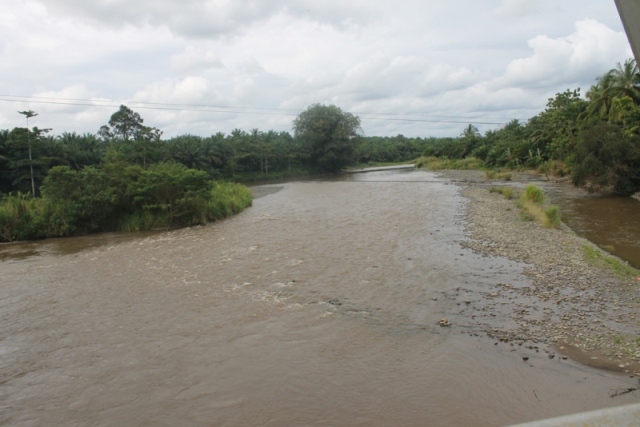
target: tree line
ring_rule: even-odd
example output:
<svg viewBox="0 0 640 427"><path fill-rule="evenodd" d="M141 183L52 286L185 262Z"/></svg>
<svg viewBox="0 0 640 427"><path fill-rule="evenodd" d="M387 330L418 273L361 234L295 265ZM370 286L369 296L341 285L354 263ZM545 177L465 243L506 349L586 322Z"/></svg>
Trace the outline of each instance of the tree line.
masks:
<svg viewBox="0 0 640 427"><path fill-rule="evenodd" d="M483 160L488 168L536 168L547 174L570 175L574 184L592 190L611 189L626 196L640 190L640 75L635 60L629 59L598 78L587 92L585 98L580 97L580 89L567 90L550 98L544 110L524 123L514 120L502 128L488 131L482 136L474 125L467 126L459 137L454 139L440 139L426 149L424 155L457 159L473 157Z"/></svg>
<svg viewBox="0 0 640 427"><path fill-rule="evenodd" d="M313 105L294 120L294 137L287 133L234 130L230 135L217 134L207 138L189 135L163 140L161 130L145 125L139 114L123 105L96 134L64 133L57 137L47 135L48 130L23 128L0 132L0 156L2 199L0 203L0 242L84 234L101 231L127 231L203 224L238 212L251 204L252 198L248 187L220 180L255 177L302 168L315 171L338 171L351 161L360 123L358 118L333 106ZM38 115L32 111L19 112L28 118Z"/></svg>
<svg viewBox="0 0 640 427"><path fill-rule="evenodd" d="M63 166L75 171L88 167L98 168L117 161L140 166L145 169L152 165L167 162L181 164L190 169L202 171L212 180L249 180L311 172L336 171L353 162L355 142L359 134L360 119L333 106L314 105L298 116L294 123L295 133L235 129L229 134L217 133L207 137L187 134L165 139L159 129L146 126L138 113L123 105L96 134L65 132L57 136L50 135L48 129L18 127L0 131L0 194L32 192L32 177L35 182L36 195L40 194L40 189L51 168Z"/></svg>
<svg viewBox="0 0 640 427"><path fill-rule="evenodd" d="M99 169L110 163L119 162L140 166L144 171L153 164L174 163L205 173L210 180L246 181L291 176L316 172L335 172L349 165L411 161L422 155L455 159L471 157L483 160L488 168L538 168L544 172L571 176L575 184L595 189L611 187L620 193L629 194L640 189L640 75L635 61L630 59L601 76L582 98L579 89L559 93L549 100L544 110L524 123L514 120L499 129L489 130L483 136L472 123L457 137L425 138L362 136L359 118L334 106L312 105L294 120L291 132L234 129L230 134L218 133L208 136L186 134L166 139L158 128L146 126L141 115L122 105L95 134L68 132L53 136L48 129L16 127L12 130L0 130L0 194L40 193L43 182L52 167L65 167L77 172L89 166Z"/></svg>

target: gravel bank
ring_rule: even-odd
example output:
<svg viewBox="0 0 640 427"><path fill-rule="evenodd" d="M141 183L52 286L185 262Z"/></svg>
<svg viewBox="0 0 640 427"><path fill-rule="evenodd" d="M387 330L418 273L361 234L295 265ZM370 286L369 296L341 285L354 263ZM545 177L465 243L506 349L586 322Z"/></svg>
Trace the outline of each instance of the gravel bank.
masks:
<svg viewBox="0 0 640 427"><path fill-rule="evenodd" d="M585 364L640 375L640 281L635 277L618 275L601 260L589 260L585 255L585 247L590 248L605 257L612 257L586 240L577 236L565 226L560 229L548 229L534 222L523 221L515 201L505 199L501 194L488 192L491 184L480 171L443 171L442 176L456 181L463 186L462 193L468 199L467 224L470 239L462 244L488 257L499 256L526 263L522 273L530 280L528 286L497 282L492 289L462 290L455 295L461 310L455 315L466 320L472 332L483 333L496 340L496 344L527 347L531 350L548 352L549 358L559 357L576 359ZM527 177L515 175L513 182L494 182L495 186L512 186L521 189Z"/></svg>

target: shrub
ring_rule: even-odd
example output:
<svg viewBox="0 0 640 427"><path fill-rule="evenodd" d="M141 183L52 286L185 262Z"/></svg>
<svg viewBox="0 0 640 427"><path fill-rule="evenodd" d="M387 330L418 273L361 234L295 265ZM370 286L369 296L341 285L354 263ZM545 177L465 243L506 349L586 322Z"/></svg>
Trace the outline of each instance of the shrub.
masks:
<svg viewBox="0 0 640 427"><path fill-rule="evenodd" d="M194 225L224 218L239 212L252 204L252 194L248 188L239 184L211 182L205 172L189 169L177 163L157 163L145 170L137 166L109 164L102 169L88 168L78 171L65 167L52 168L43 185L42 198L35 198L22 194L6 196L0 202L0 242L78 235L98 231L133 231Z"/></svg>
<svg viewBox="0 0 640 427"><path fill-rule="evenodd" d="M509 187L492 187L489 191L492 193L497 193L501 194L507 199L513 199L515 195L513 188Z"/></svg>
<svg viewBox="0 0 640 427"><path fill-rule="evenodd" d="M555 228L559 228L561 221L560 215L558 207L554 205L550 205L545 209L546 221L545 225L549 227Z"/></svg>
<svg viewBox="0 0 640 427"><path fill-rule="evenodd" d="M513 175L509 172L502 172L495 170L489 170L485 172L488 179L495 179L507 181L511 181Z"/></svg>
<svg viewBox="0 0 640 427"><path fill-rule="evenodd" d="M534 185L529 184L520 196L519 205L522 210L521 217L524 220L535 220L546 227L558 228L561 223L559 210L557 206L551 205L545 208L543 204L545 199L544 194L540 188Z"/></svg>
<svg viewBox="0 0 640 427"><path fill-rule="evenodd" d="M525 191L522 196L527 200L535 204L539 204L539 205L543 204L545 199L544 194L540 188L533 184L529 184L525 189Z"/></svg>

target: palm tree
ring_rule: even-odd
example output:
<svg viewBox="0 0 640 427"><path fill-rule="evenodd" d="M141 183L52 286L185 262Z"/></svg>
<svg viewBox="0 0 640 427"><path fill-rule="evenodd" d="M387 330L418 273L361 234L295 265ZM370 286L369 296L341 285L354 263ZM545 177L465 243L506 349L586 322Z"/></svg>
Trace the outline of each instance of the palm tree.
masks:
<svg viewBox="0 0 640 427"><path fill-rule="evenodd" d="M201 138L196 136L189 135L185 135L179 138L176 142L177 150L174 154L174 159L192 169L205 169L208 165L208 160L204 153Z"/></svg>
<svg viewBox="0 0 640 427"><path fill-rule="evenodd" d="M470 124L465 128L460 136L464 138L472 138L480 136L480 133L478 129L475 125L471 124Z"/></svg>
<svg viewBox="0 0 640 427"><path fill-rule="evenodd" d="M628 96L636 102L636 104L640 104L640 75L635 59L629 59L625 61L624 66L619 63L615 69L610 70L608 74L611 74L612 82L611 90L613 98L614 97Z"/></svg>
<svg viewBox="0 0 640 427"><path fill-rule="evenodd" d="M590 116L607 117L615 99L627 96L633 100L636 105L640 105L640 74L635 59L628 59L622 64L618 63L616 68L612 69L598 79L596 85L592 86L586 95L590 102L586 112L583 117Z"/></svg>

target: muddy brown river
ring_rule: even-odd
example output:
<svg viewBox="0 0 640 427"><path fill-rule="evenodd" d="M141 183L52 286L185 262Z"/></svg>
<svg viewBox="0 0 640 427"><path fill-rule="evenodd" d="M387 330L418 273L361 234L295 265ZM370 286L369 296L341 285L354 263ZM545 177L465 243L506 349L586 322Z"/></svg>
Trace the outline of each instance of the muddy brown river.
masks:
<svg viewBox="0 0 640 427"><path fill-rule="evenodd" d="M204 227L143 234L111 234L0 246L0 425L21 426L498 426L636 402L634 393L611 399L610 391L631 386L635 379L582 366L570 360L549 359L544 352L530 352L526 362L520 349L474 334L455 313L459 308L453 295L460 286L480 292L499 282L524 285L523 265L502 258L484 257L463 248L465 202L458 187L426 171L388 171L354 175L338 181L287 183L274 193L256 199L253 206L234 218ZM453 326L439 327L441 317L451 317Z"/></svg>

